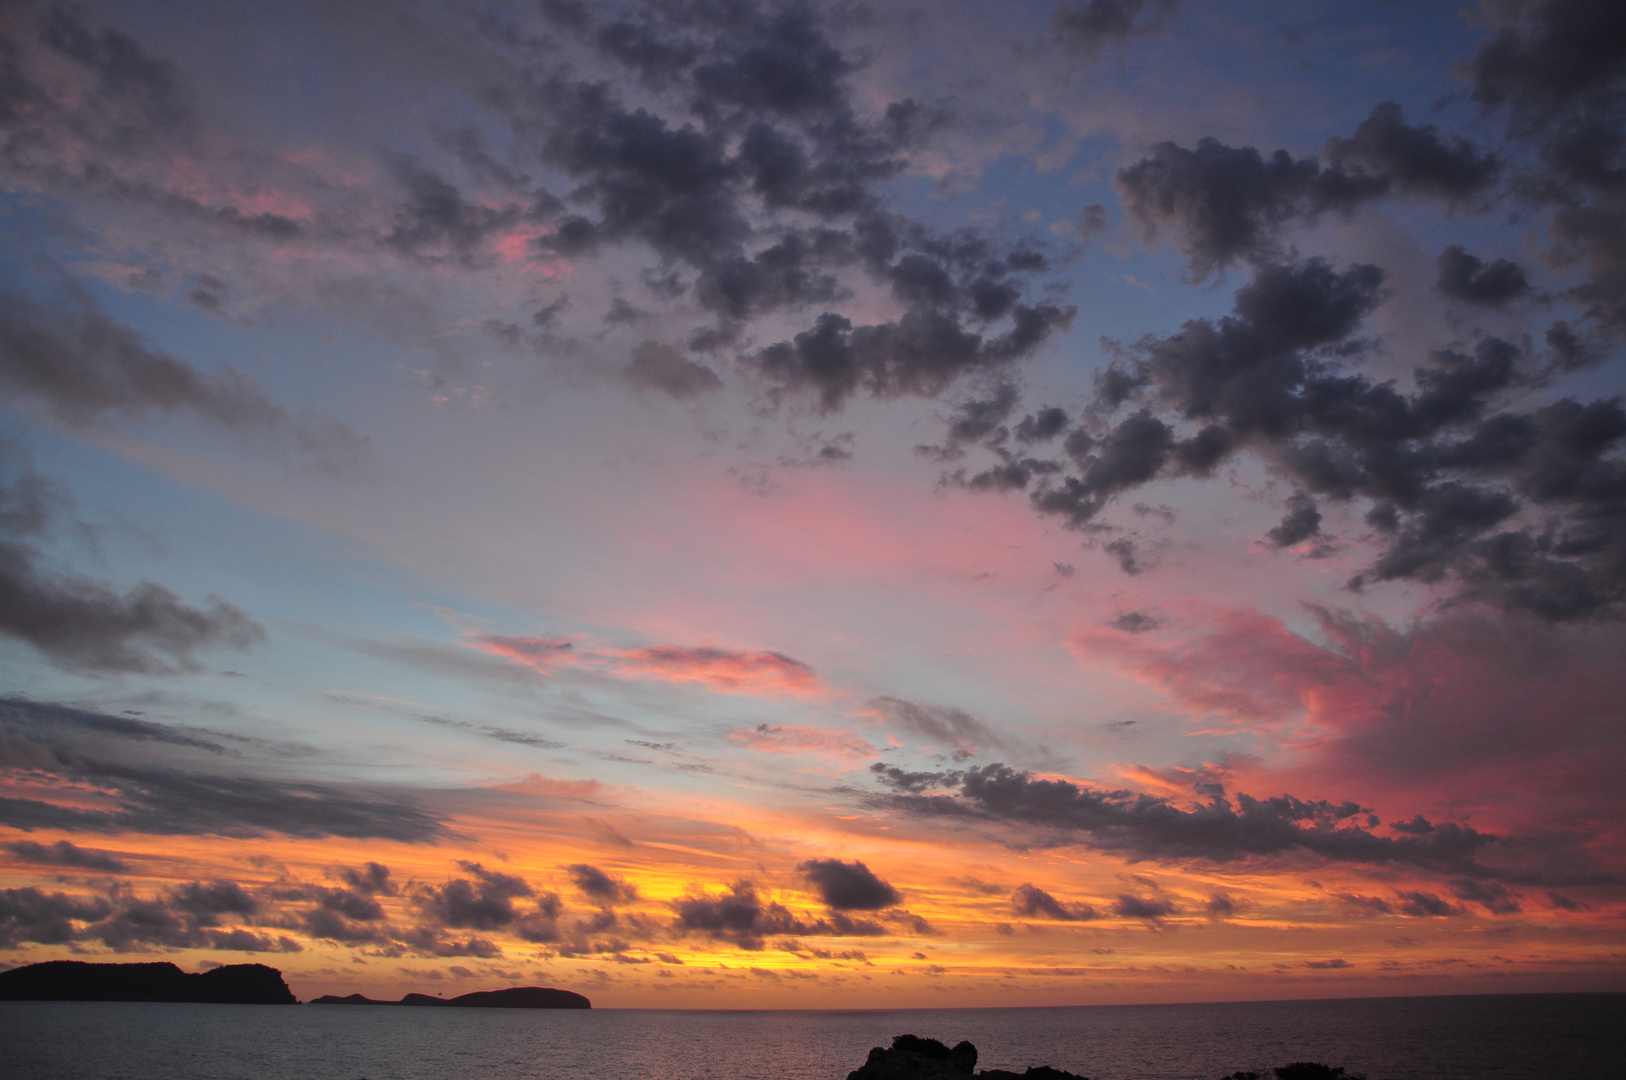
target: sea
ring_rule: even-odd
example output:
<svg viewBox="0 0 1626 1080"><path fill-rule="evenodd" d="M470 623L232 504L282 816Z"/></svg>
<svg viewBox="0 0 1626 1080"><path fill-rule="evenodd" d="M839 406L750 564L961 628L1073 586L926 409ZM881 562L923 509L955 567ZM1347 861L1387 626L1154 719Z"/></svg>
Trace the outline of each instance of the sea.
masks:
<svg viewBox="0 0 1626 1080"><path fill-rule="evenodd" d="M903 1033L977 1045L980 1069L1048 1065L1099 1080L1220 1080L1242 1070L1270 1079L1271 1067L1312 1060L1375 1080L1616 1080L1626 1079L1626 994L1551 994L1205 1004L930 1010L744 1011L425 1009L379 1006L257 1006L95 1002L0 1002L0 1076L22 1080L622 1080L841 1080L864 1063L869 1049Z"/></svg>

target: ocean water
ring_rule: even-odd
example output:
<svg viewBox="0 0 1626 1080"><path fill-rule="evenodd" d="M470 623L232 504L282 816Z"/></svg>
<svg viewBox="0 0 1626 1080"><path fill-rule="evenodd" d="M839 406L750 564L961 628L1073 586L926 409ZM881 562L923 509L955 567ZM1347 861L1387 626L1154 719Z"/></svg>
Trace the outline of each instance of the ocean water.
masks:
<svg viewBox="0 0 1626 1080"><path fill-rule="evenodd" d="M1626 1076L1626 994L1487 996L1107 1007L867 1011L439 1010L382 1007L250 1006L129 1003L0 1002L0 1076L30 1080L700 1080L840 1080L863 1063L870 1048L906 1032L954 1043L969 1038L980 1050L978 1067L1015 1069L1044 1063L1099 1080L1217 1080L1238 1070L1260 1071L1301 1059L1341 1065L1372 1080L1617 1080Z"/></svg>

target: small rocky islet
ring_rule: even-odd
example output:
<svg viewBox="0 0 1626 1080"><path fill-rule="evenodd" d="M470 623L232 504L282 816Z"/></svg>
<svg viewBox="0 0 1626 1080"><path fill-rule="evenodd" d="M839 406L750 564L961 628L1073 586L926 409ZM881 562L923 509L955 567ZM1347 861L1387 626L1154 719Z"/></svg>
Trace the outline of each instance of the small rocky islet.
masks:
<svg viewBox="0 0 1626 1080"><path fill-rule="evenodd" d="M891 1048L873 1047L864 1065L848 1074L847 1080L956 1080L960 1077L974 1077L978 1080L1090 1080L1084 1076L1045 1065L1030 1066L1023 1072L998 1069L976 1070L978 1051L970 1041L962 1041L951 1048L939 1040L907 1034L894 1037ZM1344 1069L1311 1062L1299 1062L1272 1069L1274 1080L1365 1080L1361 1076L1346 1073ZM1252 1072L1236 1072L1222 1080L1270 1080Z"/></svg>

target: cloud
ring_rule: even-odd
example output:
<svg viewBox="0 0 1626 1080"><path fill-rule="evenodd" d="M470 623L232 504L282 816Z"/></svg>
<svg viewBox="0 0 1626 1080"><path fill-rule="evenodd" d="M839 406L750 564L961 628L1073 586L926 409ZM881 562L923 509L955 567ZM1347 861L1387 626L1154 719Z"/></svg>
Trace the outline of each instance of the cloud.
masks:
<svg viewBox="0 0 1626 1080"><path fill-rule="evenodd" d="M1427 194L1456 203L1485 191L1495 182L1501 167L1496 158L1460 136L1444 140L1432 125L1415 127L1405 124L1400 104L1387 101L1375 106L1369 117L1358 126L1351 137L1330 137L1322 154L1334 168L1355 170L1382 177L1401 192Z"/></svg>
<svg viewBox="0 0 1626 1080"><path fill-rule="evenodd" d="M143 337L106 314L91 294L73 285L45 304L13 292L0 291L0 385L14 401L38 403L68 422L81 423L116 418L135 419L154 414L194 416L228 430L290 444L299 455L332 472L351 471L360 460L365 441L340 422L322 415L292 416L249 377L227 366L209 374L149 344Z"/></svg>
<svg viewBox="0 0 1626 1080"><path fill-rule="evenodd" d="M1291 547L1319 534L1322 517L1314 500L1302 492L1298 492L1287 499L1287 512L1279 524L1268 531L1266 535L1272 545L1281 548Z"/></svg>
<svg viewBox="0 0 1626 1080"><path fill-rule="evenodd" d="M825 904L834 911L874 911L895 906L901 902L901 894L892 886L877 876L860 860L848 863L835 859L814 859L799 863L797 870L814 885Z"/></svg>
<svg viewBox="0 0 1626 1080"><path fill-rule="evenodd" d="M1163 31L1165 19L1176 9L1178 0L1162 0L1149 4L1144 0L1063 0L1052 17L1053 28L1058 41L1070 52L1094 58L1103 48L1121 50L1130 39L1155 36ZM1149 9L1150 13L1143 19L1142 14Z"/></svg>
<svg viewBox="0 0 1626 1080"><path fill-rule="evenodd" d="M1012 329L991 340L964 328L956 316L938 306L922 304L891 323L855 326L847 317L829 312L820 315L811 328L796 334L792 341L776 343L758 352L753 360L763 373L792 390L806 389L816 394L825 411L837 410L860 389L876 397L937 394L971 371L999 369L1036 352L1050 337L1070 327L1077 309L1042 303L1033 306L1019 305L1012 309Z"/></svg>
<svg viewBox="0 0 1626 1080"><path fill-rule="evenodd" d="M1427 796L1467 806L1532 774L1551 778L1526 795L1516 826L1547 837L1518 849L1530 872L1569 879L1596 871L1592 857L1568 845L1585 841L1585 822L1608 814L1616 793L1615 769L1626 752L1626 739L1612 719L1626 679L1615 660L1626 634L1616 622L1559 625L1464 606L1410 627L1395 627L1374 617L1311 607L1316 629L1308 635L1294 634L1282 620L1247 610L1218 611L1180 637L1126 635L1105 629L1083 631L1074 641L1080 658L1094 664L1109 656L1118 670L1156 686L1178 708L1209 731L1303 732L1306 754L1296 771L1302 782L1332 785L1401 801ZM1552 719L1532 726L1533 715Z"/></svg>
<svg viewBox="0 0 1626 1080"><path fill-rule="evenodd" d="M421 910L438 925L450 928L490 931L503 929L516 921L520 914L513 902L516 898L533 896L533 889L520 877L487 870L479 863L464 863L463 867L473 877L452 879L439 886L421 886L413 898Z"/></svg>
<svg viewBox="0 0 1626 1080"><path fill-rule="evenodd" d="M234 882L192 882L145 899L119 887L102 896L73 896L30 888L0 890L0 945L10 948L24 942L56 945L95 940L118 952L189 948L252 952L299 952L302 946L285 936L273 937L240 927L221 927L222 915L243 919L260 912L262 904Z"/></svg>
<svg viewBox="0 0 1626 1080"><path fill-rule="evenodd" d="M699 683L716 692L761 695L815 696L823 692L823 686L810 666L779 652L751 652L708 646L662 645L626 648L577 644L564 638L523 638L485 634L471 639L474 647L547 674L567 667L606 674L619 678Z"/></svg>
<svg viewBox="0 0 1626 1080"><path fill-rule="evenodd" d="M70 842L63 840L49 846L30 841L18 841L5 844L5 849L20 862L37 865L88 870L104 873L126 873L130 871L130 865L109 852L96 849L78 847Z"/></svg>
<svg viewBox="0 0 1626 1080"><path fill-rule="evenodd" d="M63 893L46 893L33 887L0 890L0 947L13 948L25 941L51 945L68 944L80 933L74 922L89 923L105 919L112 909L100 898L71 897Z"/></svg>
<svg viewBox="0 0 1626 1080"><path fill-rule="evenodd" d="M627 378L636 385L656 390L673 398L682 400L722 388L722 380L706 365L687 359L676 348L653 341L644 341L633 350L633 359L624 369Z"/></svg>
<svg viewBox="0 0 1626 1080"><path fill-rule="evenodd" d="M824 688L807 664L776 652L744 652L712 647L654 646L607 653L611 668L622 677L658 679L675 682L696 682L718 692L804 696L820 694Z"/></svg>
<svg viewBox="0 0 1626 1080"><path fill-rule="evenodd" d="M1036 509L1075 528L1087 528L1117 496L1160 477L1208 476L1221 461L1249 447L1301 487L1296 497L1366 502L1378 554L1370 566L1350 580L1352 589L1394 580L1455 584L1457 595L1558 620L1602 616L1626 594L1620 507L1626 506L1626 467L1614 453L1626 433L1626 414L1613 399L1584 403L1566 398L1525 411L1496 407L1520 382L1521 348L1487 335L1468 353L1440 349L1414 371L1411 394L1353 372L1343 365L1365 349L1354 333L1384 295L1384 276L1376 267L1359 265L1340 271L1316 259L1303 264L1263 266L1236 295L1231 317L1189 320L1176 335L1137 342L1104 382L1102 410L1139 402L1138 408L1097 438L1079 429L1065 441L1077 474L1042 481L1029 496ZM1307 509L1280 536L1300 533L1310 520Z"/></svg>
<svg viewBox="0 0 1626 1080"><path fill-rule="evenodd" d="M1253 147L1232 147L1208 137L1189 150L1168 141L1154 145L1149 156L1118 171L1113 182L1128 215L1142 226L1149 244L1165 229L1173 229L1186 253L1193 278L1200 280L1237 262L1263 262L1280 255L1280 234L1289 224L1311 222L1325 212L1349 212L1361 205L1397 193L1413 193L1458 202L1488 190L1500 171L1496 159L1462 138L1442 139L1433 126L1413 127L1404 122L1399 104L1387 102L1377 106L1351 137L1331 137L1323 150L1326 166L1315 156L1295 158L1282 149L1267 158Z"/></svg>
<svg viewBox="0 0 1626 1080"><path fill-rule="evenodd" d="M696 892L670 903L676 915L673 931L680 934L698 934L733 943L744 950L759 951L764 947L764 938L770 936L804 937L813 936L877 936L887 932L883 926L873 921L851 918L838 911L832 911L828 918L805 920L777 902L763 902L753 881L741 878L719 895Z"/></svg>
<svg viewBox="0 0 1626 1080"><path fill-rule="evenodd" d="M574 864L566 868L573 882L580 891L596 902L606 905L629 903L637 899L637 889L623 879L588 864Z"/></svg>
<svg viewBox="0 0 1626 1080"><path fill-rule="evenodd" d="M50 536L52 519L65 499L50 482L36 474L18 447L0 441L0 631L27 643L60 667L81 671L174 674L199 669L198 651L221 647L245 650L265 639L264 631L241 610L217 597L209 597L207 607L191 607L165 586L145 581L122 593L105 584L71 573L54 573L45 567L41 545Z"/></svg>
<svg viewBox="0 0 1626 1080"><path fill-rule="evenodd" d="M977 754L980 745L1000 744L1000 740L991 732L985 723L963 710L952 706L922 704L884 695L872 700L871 706L879 709L886 718L902 729L953 750L955 760L962 761Z"/></svg>
<svg viewBox="0 0 1626 1080"><path fill-rule="evenodd" d="M1509 106L1516 111L1547 115L1616 87L1626 75L1626 56L1618 45L1622 19L1619 9L1603 0L1545 0L1533 3L1488 8L1497 32L1480 45L1474 57L1463 66L1477 101L1488 106Z"/></svg>
<svg viewBox="0 0 1626 1080"><path fill-rule="evenodd" d="M728 739L742 744L748 749L760 752L794 755L807 754L850 760L864 759L873 756L874 748L857 735L847 730L819 728L797 725L772 725L764 723L752 729L736 729L729 732Z"/></svg>
<svg viewBox="0 0 1626 1080"><path fill-rule="evenodd" d="M1149 613L1140 611L1127 611L1115 615L1108 625L1114 628L1128 633L1139 634L1158 629L1162 626L1162 620Z"/></svg>
<svg viewBox="0 0 1626 1080"><path fill-rule="evenodd" d="M1130 791L1094 788L1064 780L1037 779L1031 773L996 764L965 769L952 795L897 793L876 797L878 805L920 818L993 821L1135 859L1207 863L1308 856L1338 862L1405 865L1442 871L1478 872L1474 858L1499 839L1467 827L1450 824L1435 826L1425 835L1380 836L1362 821L1363 809L1355 803L1307 802L1287 795L1263 800L1239 793L1233 799L1219 792L1191 809L1181 809L1166 799Z"/></svg>
<svg viewBox="0 0 1626 1080"><path fill-rule="evenodd" d="M312 838L331 836L386 839L409 843L435 842L447 834L440 821L409 798L382 791L179 768L163 759L147 764L133 752L142 741L206 750L212 744L158 725L21 698L0 699L0 726L12 737L4 748L9 766L34 768L45 783L62 788L64 803L13 797L0 798L0 823L21 829L48 828L74 832L184 834L255 837L273 833ZM81 786L89 783L99 791L94 800L84 799Z"/></svg>
<svg viewBox="0 0 1626 1080"><path fill-rule="evenodd" d="M1145 897L1132 894L1119 894L1113 903L1113 913L1123 917L1140 919L1155 925L1177 911L1176 906L1170 901L1154 897Z"/></svg>
<svg viewBox="0 0 1626 1080"><path fill-rule="evenodd" d="M1090 921L1099 917L1100 913L1092 906L1086 903L1065 903L1030 883L1023 883L1012 893L1011 902L1013 909L1020 915L1028 917L1042 917L1062 921Z"/></svg>
<svg viewBox="0 0 1626 1080"><path fill-rule="evenodd" d="M1436 287L1445 297L1494 309L1504 307L1513 300L1529 293L1530 288L1522 268L1509 260L1499 258L1487 264L1458 245L1447 245L1436 259L1437 276Z"/></svg>

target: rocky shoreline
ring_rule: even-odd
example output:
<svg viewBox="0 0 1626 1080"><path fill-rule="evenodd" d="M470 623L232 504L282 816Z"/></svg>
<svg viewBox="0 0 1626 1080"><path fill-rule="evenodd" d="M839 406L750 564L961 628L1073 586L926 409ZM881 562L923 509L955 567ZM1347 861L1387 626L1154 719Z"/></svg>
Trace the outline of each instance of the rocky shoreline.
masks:
<svg viewBox="0 0 1626 1080"><path fill-rule="evenodd" d="M1044 1065L1030 1066L1022 1073L999 1069L976 1070L978 1051L970 1041L962 1041L951 1048L939 1040L907 1034L896 1036L890 1048L873 1047L864 1065L848 1074L847 1080L955 1080L960 1077L974 1077L978 1080L1090 1080L1084 1076ZM1360 1076L1346 1073L1343 1068L1308 1062L1299 1062L1272 1069L1274 1080L1365 1080ZM1236 1072L1222 1080L1266 1080L1253 1072Z"/></svg>

